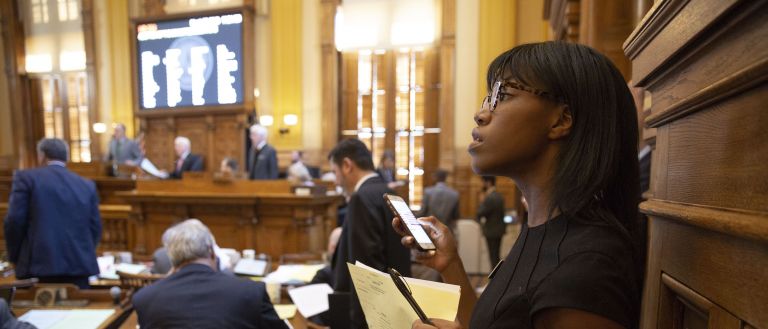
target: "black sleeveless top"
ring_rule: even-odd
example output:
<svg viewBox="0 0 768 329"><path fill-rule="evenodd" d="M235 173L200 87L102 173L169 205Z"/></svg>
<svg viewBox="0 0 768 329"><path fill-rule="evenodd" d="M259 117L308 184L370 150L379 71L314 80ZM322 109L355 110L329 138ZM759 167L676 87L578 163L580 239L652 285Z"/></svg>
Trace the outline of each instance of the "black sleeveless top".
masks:
<svg viewBox="0 0 768 329"><path fill-rule="evenodd" d="M470 324L471 329L496 328L533 328L533 316L539 311L549 308L570 308L590 312L612 320L630 329L638 328L641 284L635 269L632 247L616 230L609 227L582 223L559 216L541 225L530 228L525 225L516 243L481 295L474 309Z"/></svg>

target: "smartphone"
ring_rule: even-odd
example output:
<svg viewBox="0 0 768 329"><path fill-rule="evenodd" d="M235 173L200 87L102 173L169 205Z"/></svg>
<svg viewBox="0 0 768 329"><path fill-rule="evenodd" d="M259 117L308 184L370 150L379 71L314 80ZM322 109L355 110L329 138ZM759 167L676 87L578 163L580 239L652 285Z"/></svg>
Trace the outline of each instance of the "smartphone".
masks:
<svg viewBox="0 0 768 329"><path fill-rule="evenodd" d="M405 226L406 228L415 239L419 250L423 251L436 250L436 248L429 236L403 199L398 196L388 194L384 194L384 198L388 205L395 215L399 217Z"/></svg>

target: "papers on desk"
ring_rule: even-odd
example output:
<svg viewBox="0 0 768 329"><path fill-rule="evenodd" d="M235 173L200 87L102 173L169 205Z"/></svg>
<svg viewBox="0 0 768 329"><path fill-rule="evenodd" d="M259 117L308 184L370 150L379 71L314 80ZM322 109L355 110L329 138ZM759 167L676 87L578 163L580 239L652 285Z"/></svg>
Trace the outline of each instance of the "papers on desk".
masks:
<svg viewBox="0 0 768 329"><path fill-rule="evenodd" d="M301 283L305 283L310 282L318 270L322 269L326 265L322 264L316 265L281 265L273 272L266 276L265 281L278 282L282 284Z"/></svg>
<svg viewBox="0 0 768 329"><path fill-rule="evenodd" d="M253 276L264 276L266 272L266 268L268 263L264 260L250 259L240 259L235 266L233 271L237 274Z"/></svg>
<svg viewBox="0 0 768 329"><path fill-rule="evenodd" d="M288 293L301 314L306 318L327 311L329 308L327 295L333 293L333 289L327 284L323 283L324 284L316 284L299 287L289 290Z"/></svg>
<svg viewBox="0 0 768 329"><path fill-rule="evenodd" d="M74 310L31 310L20 317L19 320L30 323L40 329L81 329L98 328L114 313L114 309L78 309Z"/></svg>
<svg viewBox="0 0 768 329"><path fill-rule="evenodd" d="M374 329L385 328L410 328L413 322L419 319L405 298L396 287L389 274L377 270L358 262L355 265L348 263L348 267L367 322L370 328ZM429 318L436 318L452 320L456 317L460 295L460 286L410 278L405 278L415 300Z"/></svg>
<svg viewBox="0 0 768 329"><path fill-rule="evenodd" d="M280 319L289 319L294 317L297 310L296 306L292 304L275 304L274 308L277 314Z"/></svg>
<svg viewBox="0 0 768 329"><path fill-rule="evenodd" d="M145 158L143 158L139 166L143 170L153 176L163 179L165 179L169 177L168 173L158 169L149 159Z"/></svg>
<svg viewBox="0 0 768 329"><path fill-rule="evenodd" d="M138 274L148 270L147 266L142 264L132 264L126 263L114 264L114 256L103 256L97 258L97 261L100 271L99 277L105 279L111 279L115 280L119 279L116 271L119 271L131 274Z"/></svg>

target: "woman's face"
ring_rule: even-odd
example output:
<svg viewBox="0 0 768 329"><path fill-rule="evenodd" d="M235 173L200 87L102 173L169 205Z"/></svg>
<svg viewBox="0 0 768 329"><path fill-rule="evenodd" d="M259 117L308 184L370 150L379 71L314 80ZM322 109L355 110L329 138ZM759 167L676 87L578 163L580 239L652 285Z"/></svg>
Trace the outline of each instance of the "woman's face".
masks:
<svg viewBox="0 0 768 329"><path fill-rule="evenodd" d="M535 166L551 142L550 130L557 122L562 109L558 109L558 104L545 98L529 92L509 87L501 87L499 99L491 113L491 105L482 106L480 111L475 116L476 128L472 130L473 141L468 148L472 161L473 170L480 175L492 175L514 177L521 175Z"/></svg>

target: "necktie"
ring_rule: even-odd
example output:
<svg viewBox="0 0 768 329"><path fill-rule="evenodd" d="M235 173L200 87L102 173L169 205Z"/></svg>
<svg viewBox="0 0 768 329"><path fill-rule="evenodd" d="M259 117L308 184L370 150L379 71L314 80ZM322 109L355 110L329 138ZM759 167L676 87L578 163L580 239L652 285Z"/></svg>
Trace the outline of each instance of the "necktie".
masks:
<svg viewBox="0 0 768 329"><path fill-rule="evenodd" d="M176 166L176 172L181 172L181 170L184 160L183 158L179 158L177 161Z"/></svg>

